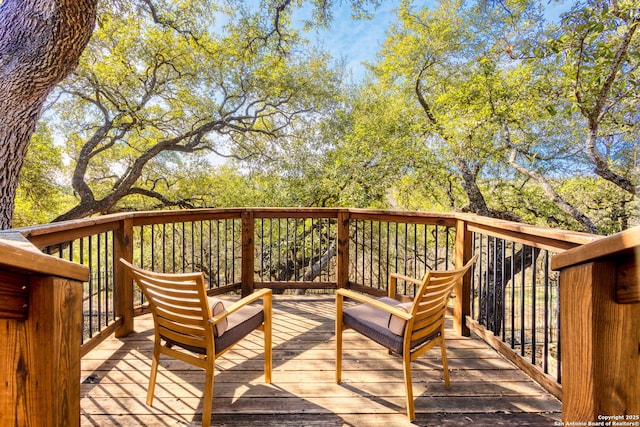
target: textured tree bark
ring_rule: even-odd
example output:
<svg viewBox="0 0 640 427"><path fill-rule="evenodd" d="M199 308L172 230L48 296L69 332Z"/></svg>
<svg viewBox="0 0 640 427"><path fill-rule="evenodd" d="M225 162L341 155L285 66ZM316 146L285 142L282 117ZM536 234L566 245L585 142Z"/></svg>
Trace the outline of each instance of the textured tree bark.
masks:
<svg viewBox="0 0 640 427"><path fill-rule="evenodd" d="M75 69L81 54L88 42L95 23L97 0L5 0L0 3L0 229L11 228L15 195L19 175L28 146L47 95L54 86Z"/></svg>

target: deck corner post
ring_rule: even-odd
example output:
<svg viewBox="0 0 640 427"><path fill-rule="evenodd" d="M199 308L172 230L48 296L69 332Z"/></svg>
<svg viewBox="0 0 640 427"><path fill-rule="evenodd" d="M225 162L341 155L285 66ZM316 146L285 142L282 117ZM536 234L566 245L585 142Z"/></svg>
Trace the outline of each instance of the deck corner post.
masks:
<svg viewBox="0 0 640 427"><path fill-rule="evenodd" d="M455 288L454 311L453 309L454 319L454 330L462 336L470 336L470 330L466 323L466 316L470 315L471 311L471 276L473 269L462 278L460 282ZM458 220L456 226L455 259L455 268L461 268L472 257L473 243L473 234L468 229L467 221L462 220Z"/></svg>
<svg viewBox="0 0 640 427"><path fill-rule="evenodd" d="M254 215L253 211L246 210L243 211L241 216L242 226L242 249L241 294L244 297L254 292L254 271L255 253L254 249L255 243L255 228Z"/></svg>
<svg viewBox="0 0 640 427"><path fill-rule="evenodd" d="M81 347L83 328L83 282L89 279L89 269L65 261L35 252L8 249L6 245L0 248L0 282L16 285L16 289L26 289L28 294L27 305L28 312L27 317L12 318L7 312L0 315L0 369L3 387L0 402L0 419L2 425L28 426L80 426L80 375ZM28 271L24 265L30 263L36 271ZM21 266L14 269L15 260ZM18 259L29 259L25 263Z"/></svg>
<svg viewBox="0 0 640 427"><path fill-rule="evenodd" d="M604 259L568 266L560 270L560 302L562 361L562 413L564 422L597 422L606 416L640 415L640 394L637 387L640 382L640 304L617 304L616 299L616 278L617 260Z"/></svg>
<svg viewBox="0 0 640 427"><path fill-rule="evenodd" d="M349 234L350 224L350 216L348 210L343 209L338 211L337 226L337 237L338 241L337 248L337 288L348 288L349 272L349 244L350 238Z"/></svg>
<svg viewBox="0 0 640 427"><path fill-rule="evenodd" d="M116 317L122 320L121 324L115 331L115 337L121 337L126 336L134 330L133 281L126 273L124 267L118 260L121 258L133 263L133 222L131 218L122 220L119 228L114 231L114 268L115 276L114 280L115 292L115 303Z"/></svg>

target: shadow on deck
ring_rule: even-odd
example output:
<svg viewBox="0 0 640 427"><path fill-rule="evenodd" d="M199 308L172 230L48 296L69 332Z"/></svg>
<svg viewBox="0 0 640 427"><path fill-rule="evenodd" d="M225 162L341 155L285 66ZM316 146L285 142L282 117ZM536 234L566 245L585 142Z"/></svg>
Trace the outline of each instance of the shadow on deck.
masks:
<svg viewBox="0 0 640 427"><path fill-rule="evenodd" d="M344 333L343 384L334 383L334 328L335 308L333 296L290 296L274 295L273 366L273 385L263 383L262 334L256 333L220 358L216 368L212 426L399 426L408 425L431 426L552 426L561 419L561 403L478 338L459 337L449 330L447 347L451 374L451 389L444 388L439 351L435 348L413 364L414 394L416 398L416 420L411 424L406 418L401 358L388 356L386 350L350 331ZM204 372L182 362L170 359L161 359L153 408L145 405L153 337L151 315L144 315L135 319L135 333L124 339L109 338L82 359L81 426L197 426L201 420Z"/></svg>

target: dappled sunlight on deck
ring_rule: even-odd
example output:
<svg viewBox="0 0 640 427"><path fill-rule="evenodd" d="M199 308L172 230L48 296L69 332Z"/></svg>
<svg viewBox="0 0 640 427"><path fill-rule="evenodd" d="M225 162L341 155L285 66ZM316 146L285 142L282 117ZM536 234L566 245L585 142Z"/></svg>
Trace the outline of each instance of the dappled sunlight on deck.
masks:
<svg viewBox="0 0 640 427"><path fill-rule="evenodd" d="M479 339L459 337L449 327L447 338L451 375L451 389L444 387L439 351L435 348L413 364L417 417L413 425L406 420L401 358L388 356L384 348L348 330L344 333L343 383L335 385L334 374L335 347L334 330L335 306L333 296L293 296L273 295L273 384L264 384L261 334L255 333L217 360L213 406L212 425L322 426L419 425L550 425L559 420L561 403ZM200 425L205 372L177 360L161 359L153 408L145 404L153 340L151 316L146 315L135 318L135 332L123 339L109 338L85 356L82 362L81 425L170 426Z"/></svg>

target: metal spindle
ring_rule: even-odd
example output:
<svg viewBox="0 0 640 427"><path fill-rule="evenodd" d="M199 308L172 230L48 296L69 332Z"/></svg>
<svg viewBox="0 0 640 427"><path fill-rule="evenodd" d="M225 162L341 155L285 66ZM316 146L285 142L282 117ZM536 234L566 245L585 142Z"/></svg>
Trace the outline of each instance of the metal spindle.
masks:
<svg viewBox="0 0 640 427"><path fill-rule="evenodd" d="M510 272L511 294L511 348L515 350L515 253L516 255L515 247L515 243L511 242L511 251Z"/></svg>
<svg viewBox="0 0 640 427"><path fill-rule="evenodd" d="M531 344L532 350L531 363L535 365L536 363L536 336L537 332L536 327L536 307L537 303L536 296L537 269L536 254L536 249L533 247L531 247L532 253L532 308L531 312L532 326L532 339Z"/></svg>
<svg viewBox="0 0 640 427"><path fill-rule="evenodd" d="M521 313L520 311L521 323L520 328L521 352L521 356L525 357L525 344L526 340L525 331L526 308L525 301L525 288L526 284L525 267L525 248L523 244L521 247L522 256L521 254L521 286L520 305Z"/></svg>
<svg viewBox="0 0 640 427"><path fill-rule="evenodd" d="M205 221L201 221L199 222L200 226L200 270L204 272L205 267L204 256L204 240L203 242L204 236L204 226L203 222Z"/></svg>
<svg viewBox="0 0 640 427"><path fill-rule="evenodd" d="M100 255L101 241L101 234L98 234L97 237L96 253L97 263L97 303L98 307L97 318L97 327L100 328L101 322L101 292L102 294L101 285L101 259Z"/></svg>
<svg viewBox="0 0 640 427"><path fill-rule="evenodd" d="M549 252L545 250L544 263L544 293L543 298L544 302L543 307L543 330L544 334L543 353L543 371L545 374L549 372L548 358L549 358L549 287Z"/></svg>
<svg viewBox="0 0 640 427"><path fill-rule="evenodd" d="M361 267L362 275L362 284L366 286L366 280L367 280L365 272L365 268L366 246L366 233L365 231L366 223L363 219L362 224L362 269Z"/></svg>
<svg viewBox="0 0 640 427"><path fill-rule="evenodd" d="M316 229L314 226L315 224L315 219L310 217L311 225L310 223L311 231L311 242L310 240L311 248L311 254L309 258L308 268L311 273L313 268L313 263L315 252L315 238L314 236ZM319 256L320 268L320 272L322 271L321 266L322 253L321 242L318 236L319 244Z"/></svg>
<svg viewBox="0 0 640 427"><path fill-rule="evenodd" d="M373 270L373 266L374 238L373 240L374 232L374 223L371 219L369 222L370 226L370 232L369 259L369 277L369 286L373 286L374 278L373 280L374 275Z"/></svg>
<svg viewBox="0 0 640 427"><path fill-rule="evenodd" d="M436 225L434 228L434 270L438 270L439 248L439 227Z"/></svg>
<svg viewBox="0 0 640 427"><path fill-rule="evenodd" d="M475 305L476 307L476 296L475 298L476 292L476 266L474 265L473 269L473 273L471 276L470 293L471 291L471 305L470 309L472 318L477 320ZM473 255L477 254L477 235L474 231L472 234L472 245Z"/></svg>
<svg viewBox="0 0 640 427"><path fill-rule="evenodd" d="M221 275L221 270L220 266L221 256L220 233L220 220L216 220L216 226L217 230L216 237L216 249L217 257L216 255L217 269L217 285L220 286L221 284L220 273Z"/></svg>
<svg viewBox="0 0 640 427"><path fill-rule="evenodd" d="M502 287L501 306L501 321L502 341L506 343L506 331L505 333L506 325L506 306L506 298L505 294L506 290L506 281L505 266L506 248L507 242L503 239L502 239L500 259L501 267L501 280L500 282Z"/></svg>
<svg viewBox="0 0 640 427"><path fill-rule="evenodd" d="M445 269L447 269L450 267L449 262L449 234L450 230L448 226L445 229L445 249L446 247L445 256Z"/></svg>
<svg viewBox="0 0 640 427"><path fill-rule="evenodd" d="M562 341L560 338L561 323L562 319L560 314L560 310L558 310L557 325L557 338L558 336L557 343L557 364L556 379L559 384L561 384L562 375L561 362L561 345ZM561 302L561 295L558 291L557 300L557 306L559 309Z"/></svg>
<svg viewBox="0 0 640 427"><path fill-rule="evenodd" d="M497 271L496 271L498 263L498 251L499 239L495 238L493 240L493 258L492 263L493 267L492 271L493 285L493 327L492 331L496 334L498 333L498 294L498 285Z"/></svg>
<svg viewBox="0 0 640 427"><path fill-rule="evenodd" d="M213 258L212 235L212 221L208 219L208 266L209 272L208 276L209 280L209 289L213 288L213 278L212 265Z"/></svg>

